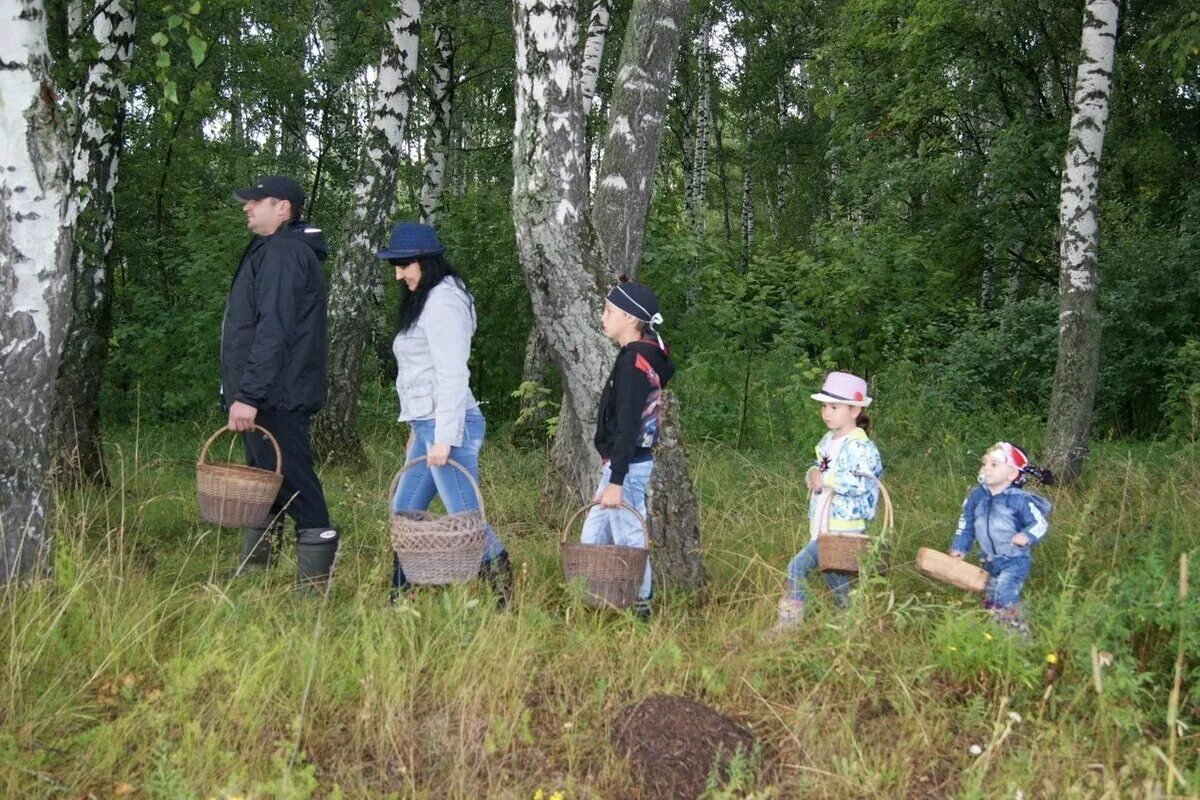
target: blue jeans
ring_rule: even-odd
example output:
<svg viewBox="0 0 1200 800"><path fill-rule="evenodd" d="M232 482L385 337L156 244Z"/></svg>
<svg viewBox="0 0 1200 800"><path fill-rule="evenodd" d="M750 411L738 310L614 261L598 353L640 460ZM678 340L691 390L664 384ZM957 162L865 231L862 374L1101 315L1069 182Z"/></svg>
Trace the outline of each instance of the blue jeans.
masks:
<svg viewBox="0 0 1200 800"><path fill-rule="evenodd" d="M1031 568L1031 558L1027 556L995 556L981 562L982 567L987 571L990 577L984 592L984 605L988 608L1006 609L1016 606L1020 603L1020 592Z"/></svg>
<svg viewBox="0 0 1200 800"><path fill-rule="evenodd" d="M792 558L787 567L787 579L786 598L803 602L806 598L805 586L808 574L818 567L818 550L816 540L812 540ZM824 572L823 576L832 593L835 604L838 608L845 608L849 605L850 576L842 573L834 572Z"/></svg>
<svg viewBox="0 0 1200 800"><path fill-rule="evenodd" d="M641 522L625 508L609 509L593 505L583 522L580 542L587 544L612 544L631 547L647 548L646 534ZM628 471L622 485L622 502L635 508L642 516L646 517L646 493L653 466L653 459L629 464ZM642 582L637 595L637 600L646 600L651 596L652 572L648 557ZM610 484L611 474L610 466L606 463L602 468L596 496Z"/></svg>
<svg viewBox="0 0 1200 800"><path fill-rule="evenodd" d="M392 512L408 510L420 511L427 510L435 495L440 497L448 514L477 509L479 505L474 489L460 471L451 466L430 467L427 461L404 471L392 500ZM464 434L461 446L451 447L450 459L460 464L478 481L478 457L485 438L486 426L485 419L478 408L466 410ZM413 434L413 443L406 456L408 462L425 455L434 443L435 423L433 419L409 421ZM489 523L486 528L487 542L482 560L488 563L505 551L492 527ZM399 588L407 583L396 559L392 585Z"/></svg>

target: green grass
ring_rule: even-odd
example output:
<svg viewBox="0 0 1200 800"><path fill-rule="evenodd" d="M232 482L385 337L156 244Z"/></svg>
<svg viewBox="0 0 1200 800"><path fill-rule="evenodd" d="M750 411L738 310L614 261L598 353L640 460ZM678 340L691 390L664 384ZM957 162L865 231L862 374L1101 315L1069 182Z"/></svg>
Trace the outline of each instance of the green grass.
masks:
<svg viewBox="0 0 1200 800"><path fill-rule="evenodd" d="M761 758L742 763L712 797L1027 797L1161 797L1169 770L1168 701L1179 647L1185 653L1173 782L1180 797L1200 792L1200 569L1191 568L1192 592L1185 607L1177 599L1178 555L1200 544L1200 481L1194 450L1100 444L1079 490L1049 490L1056 506L1050 537L1037 552L1026 595L1035 641L1026 647L992 629L971 599L923 581L911 567L917 546L945 547L979 454L952 436L902 431L880 433L898 520L891 573L860 585L851 612L839 615L815 582L813 610L802 633L781 645L763 643L786 563L805 535L804 455L736 451L712 442L693 446L709 585L698 595L660 597L651 624L579 608L561 586L555 541L568 509L542 507L543 457L490 443L483 453L483 490L491 517L517 564L517 592L510 614L495 614L480 586L418 591L409 603L389 608L385 492L403 442L397 429L372 437L373 470L361 475L324 471L335 520L345 533L334 588L326 597L296 597L291 548L268 574L231 582L222 575L234 563L240 535L197 522L193 490L197 430L117 432L109 446L112 487L60 499L51 577L11 589L0 607L0 797L423 797L531 798L538 788L573 798L638 796L608 738L618 710L652 693L680 693L706 703L752 729L762 746ZM1048 686L1044 668L1052 652L1062 675ZM1093 674L1092 648L1113 660Z"/></svg>

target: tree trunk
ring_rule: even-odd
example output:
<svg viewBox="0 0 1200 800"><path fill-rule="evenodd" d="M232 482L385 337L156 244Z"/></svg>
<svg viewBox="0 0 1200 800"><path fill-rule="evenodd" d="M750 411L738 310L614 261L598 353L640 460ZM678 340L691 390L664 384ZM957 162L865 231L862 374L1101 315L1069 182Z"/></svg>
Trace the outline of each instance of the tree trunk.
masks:
<svg viewBox="0 0 1200 800"><path fill-rule="evenodd" d="M695 130L692 186L693 198L693 235L698 241L703 238L706 224L707 196L707 171L708 125L711 99L710 26L706 15L701 21L697 52L697 75L698 87L695 120Z"/></svg>
<svg viewBox="0 0 1200 800"><path fill-rule="evenodd" d="M79 98L73 160L72 196L75 207L75 232L72 262L72 308L55 388L55 468L61 480L72 486L104 479L99 413L100 386L112 327L112 265L110 257L115 213L113 202L117 180L122 128L129 91L126 76L133 48L134 18L120 0L113 0L96 11L91 33L100 51L90 67Z"/></svg>
<svg viewBox="0 0 1200 800"><path fill-rule="evenodd" d="M600 462L585 434L595 428L597 403L613 350L596 325L602 308L600 286L584 259L591 258L587 219L587 187L584 166L584 127L578 70L575 65L576 11L573 0L515 0L514 21L517 69L513 167L514 171L513 212L519 256L533 308L533 316L562 375L565 398L563 416L574 410L579 422L571 438L562 431L556 444L557 462L565 468L564 476L580 502L588 498Z"/></svg>
<svg viewBox="0 0 1200 800"><path fill-rule="evenodd" d="M1015 303L1021 299L1022 287L1022 276L1021 265L1024 249L1024 242L1018 242L1011 250L1011 270L1009 279L1008 302Z"/></svg>
<svg viewBox="0 0 1200 800"><path fill-rule="evenodd" d="M747 125L746 141L743 152L742 211L740 270L744 275L748 271L753 247L754 218L753 213L752 173L749 160L749 156L752 140L752 132Z"/></svg>
<svg viewBox="0 0 1200 800"><path fill-rule="evenodd" d="M390 37L382 53L377 82L377 93L370 129L365 136L354 200L348 221L345 242L333 265L329 297L329 386L337 388L329 393L327 404L313 426L313 451L320 459L360 466L365 463L365 455L357 429L356 416L364 348L373 311L378 304L382 267L375 255L382 241L395 200L398 164L414 90L418 54L421 5L419 0L397 0L393 7L395 14L389 24Z"/></svg>
<svg viewBox="0 0 1200 800"><path fill-rule="evenodd" d="M50 439L54 382L70 309L71 225L74 208L68 201L70 192L69 143L60 126L46 37L46 18L41 0L6 0L0 4L0 24L6 30L0 72L0 259L0 361L0 535L4 539L0 563L0 584L35 571L43 567L52 500Z"/></svg>
<svg viewBox="0 0 1200 800"><path fill-rule="evenodd" d="M512 441L519 446L543 444L547 441L547 425L550 418L549 407L543 404L548 395L545 383L550 361L546 344L535 324L531 329L527 339L522 375L522 386L526 391L520 398L520 410L517 422L513 427Z"/></svg>
<svg viewBox="0 0 1200 800"><path fill-rule="evenodd" d="M454 75L454 60L456 46L453 29L446 25L438 24L435 29L434 43L436 58L431 70L432 80L430 99L430 128L425 145L425 161L420 203L421 222L433 226L436 221L445 182L450 135L450 127L456 79Z"/></svg>
<svg viewBox="0 0 1200 800"><path fill-rule="evenodd" d="M685 0L634 0L609 111L609 129L598 176L593 228L587 216L582 105L577 100L581 88L572 50L576 40L575 5L570 1L516 0L514 16L517 63L513 212L521 263L534 308L534 318L562 375L565 395L553 457L579 501L590 500L599 464L591 443L600 392L613 358L612 348L598 329L602 292L618 270L635 271L638 263L669 86L687 5ZM694 586L702 577L695 501L676 423L672 417L656 457L666 466L655 471L652 512L661 522L654 535L663 581L668 584Z"/></svg>
<svg viewBox="0 0 1200 800"><path fill-rule="evenodd" d="M1097 201L1100 166L1109 105L1119 9L1115 0L1089 0L1084 11L1079 64L1077 70L1073 110L1061 186L1060 222L1059 347L1046 434L1045 454L1048 466L1069 484L1079 476L1088 448L1098 371L1101 333L1098 306L1098 214Z"/></svg>
<svg viewBox="0 0 1200 800"><path fill-rule="evenodd" d="M993 310L996 290L995 265L995 247L993 242L987 242L985 249L983 268L981 277L979 306L981 311L986 312Z"/></svg>
<svg viewBox="0 0 1200 800"><path fill-rule="evenodd" d="M584 117L590 113L595 93L608 31L610 26L612 0L594 0L589 18L589 23L582 64L581 90Z"/></svg>
<svg viewBox="0 0 1200 800"><path fill-rule="evenodd" d="M728 179L727 162L721 126L721 116L718 110L714 109L713 116L715 145L721 191L723 230L726 249L730 247L732 242L731 215Z"/></svg>

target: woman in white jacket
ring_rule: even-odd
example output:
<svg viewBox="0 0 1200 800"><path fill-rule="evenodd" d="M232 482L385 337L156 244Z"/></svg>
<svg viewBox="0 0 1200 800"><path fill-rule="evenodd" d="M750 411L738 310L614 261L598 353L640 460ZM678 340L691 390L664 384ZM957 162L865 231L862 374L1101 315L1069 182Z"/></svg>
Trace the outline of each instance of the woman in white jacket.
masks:
<svg viewBox="0 0 1200 800"><path fill-rule="evenodd" d="M399 330L392 345L397 364L396 386L400 404L400 421L409 423L410 434L406 450L407 462L426 455L426 461L404 472L392 501L393 511L426 510L436 494L449 512L455 513L479 507L473 487L459 471L446 465L449 459L459 463L478 481L478 456L484 442L486 423L469 386L468 358L476 322L473 299L462 278L443 257L445 249L429 225L403 222L393 225L388 245L376 254L393 265L400 290ZM508 557L490 524L480 574L489 580L496 595L498 607L504 609L511 595L511 571ZM408 585L396 561L393 578L393 598Z"/></svg>

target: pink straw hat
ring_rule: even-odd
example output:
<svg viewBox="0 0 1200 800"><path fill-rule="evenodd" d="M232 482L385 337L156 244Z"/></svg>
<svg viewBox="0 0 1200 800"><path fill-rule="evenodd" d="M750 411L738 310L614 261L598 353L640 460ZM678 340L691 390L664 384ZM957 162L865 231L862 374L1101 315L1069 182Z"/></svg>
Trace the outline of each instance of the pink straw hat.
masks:
<svg viewBox="0 0 1200 800"><path fill-rule="evenodd" d="M839 403L861 407L868 407L874 399L867 395L867 385L865 380L852 374L844 372L831 372L826 377L820 391L811 395L812 399L822 402L833 403Z"/></svg>

